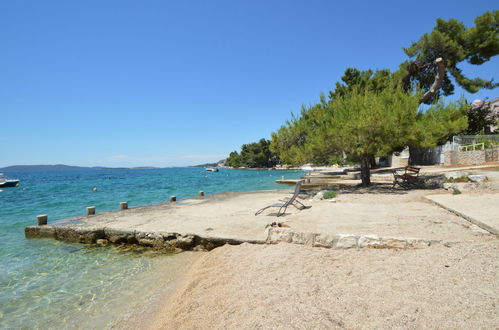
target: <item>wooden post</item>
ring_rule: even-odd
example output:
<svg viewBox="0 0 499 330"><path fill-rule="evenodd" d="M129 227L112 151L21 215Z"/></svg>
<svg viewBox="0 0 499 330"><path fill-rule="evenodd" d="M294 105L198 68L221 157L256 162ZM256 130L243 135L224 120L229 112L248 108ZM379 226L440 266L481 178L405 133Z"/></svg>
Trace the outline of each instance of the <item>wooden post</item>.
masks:
<svg viewBox="0 0 499 330"><path fill-rule="evenodd" d="M204 191L200 191L199 194L199 196L204 197L205 195Z"/></svg>
<svg viewBox="0 0 499 330"><path fill-rule="evenodd" d="M42 225L47 225L48 215L44 214L45 215L38 215L37 217L37 221L39 226Z"/></svg>
<svg viewBox="0 0 499 330"><path fill-rule="evenodd" d="M96 209L96 207L95 206L91 206L86 208L87 212L87 216L91 215L95 215Z"/></svg>
<svg viewBox="0 0 499 330"><path fill-rule="evenodd" d="M120 202L120 209L124 210L127 209L128 209L128 202Z"/></svg>
<svg viewBox="0 0 499 330"><path fill-rule="evenodd" d="M176 202L176 196L170 196L170 202Z"/></svg>

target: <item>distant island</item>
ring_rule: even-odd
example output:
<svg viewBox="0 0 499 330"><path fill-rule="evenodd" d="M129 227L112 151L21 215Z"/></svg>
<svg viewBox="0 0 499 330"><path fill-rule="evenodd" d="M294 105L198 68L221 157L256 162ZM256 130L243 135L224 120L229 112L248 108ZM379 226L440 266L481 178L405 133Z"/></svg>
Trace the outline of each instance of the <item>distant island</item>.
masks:
<svg viewBox="0 0 499 330"><path fill-rule="evenodd" d="M92 170L117 169L157 169L161 167L134 167L130 168L124 167L115 168L109 167L92 167L72 166L60 164L55 165L17 165L0 168L0 172L41 172L64 171L69 171Z"/></svg>
<svg viewBox="0 0 499 330"><path fill-rule="evenodd" d="M226 160L224 159L214 163L208 163L196 165L190 166L193 167L199 168L210 167L217 167L224 166Z"/></svg>

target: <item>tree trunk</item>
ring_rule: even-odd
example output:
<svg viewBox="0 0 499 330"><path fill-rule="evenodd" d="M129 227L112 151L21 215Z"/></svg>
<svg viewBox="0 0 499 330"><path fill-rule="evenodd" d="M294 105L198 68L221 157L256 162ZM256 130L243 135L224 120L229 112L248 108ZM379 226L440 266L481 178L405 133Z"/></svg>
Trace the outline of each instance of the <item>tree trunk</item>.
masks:
<svg viewBox="0 0 499 330"><path fill-rule="evenodd" d="M436 74L434 82L432 85L429 90L425 93L420 101L420 103L425 103L433 97L440 87L443 80L445 76L446 68L445 64L442 58L437 58L434 63L437 65L438 69L437 76Z"/></svg>
<svg viewBox="0 0 499 330"><path fill-rule="evenodd" d="M366 186L370 185L371 181L370 180L370 155L368 154L363 154L361 158L361 174L362 186Z"/></svg>
<svg viewBox="0 0 499 330"><path fill-rule="evenodd" d="M375 161L375 156L371 154L369 156L370 168L372 169L377 168L376 159Z"/></svg>

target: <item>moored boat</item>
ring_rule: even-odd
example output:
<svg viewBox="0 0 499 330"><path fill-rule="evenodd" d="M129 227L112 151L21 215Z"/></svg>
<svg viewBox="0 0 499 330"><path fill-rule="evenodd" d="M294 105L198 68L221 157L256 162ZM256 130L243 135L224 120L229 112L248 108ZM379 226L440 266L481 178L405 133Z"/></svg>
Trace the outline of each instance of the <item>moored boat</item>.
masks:
<svg viewBox="0 0 499 330"><path fill-rule="evenodd" d="M205 170L211 172L218 172L219 170L218 168L212 167L208 167L210 168L206 168Z"/></svg>
<svg viewBox="0 0 499 330"><path fill-rule="evenodd" d="M17 179L8 179L3 176L4 175L0 173L0 188L9 187L15 187L19 185L19 180Z"/></svg>

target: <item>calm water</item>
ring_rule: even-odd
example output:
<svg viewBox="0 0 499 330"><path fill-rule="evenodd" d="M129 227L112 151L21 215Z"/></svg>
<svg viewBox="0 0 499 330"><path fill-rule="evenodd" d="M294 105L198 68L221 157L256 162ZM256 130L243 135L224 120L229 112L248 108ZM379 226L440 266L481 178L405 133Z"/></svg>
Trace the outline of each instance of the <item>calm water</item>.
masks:
<svg viewBox="0 0 499 330"><path fill-rule="evenodd" d="M173 256L160 255L152 251L111 247L98 247L65 243L47 239L29 240L24 239L24 227L36 224L36 214L48 214L51 221L85 214L85 207L92 205L101 211L117 209L120 201L128 201L130 207L164 202L172 195L176 195L178 199L197 195L199 190L204 190L207 194L232 191L243 191L287 188L273 182L279 178L298 178L304 174L300 171L268 171L222 170L218 172L207 172L199 168L173 168L152 170L102 170L59 172L5 173L8 177L19 178L22 186L14 188L3 188L0 199L0 328L103 328L124 317L152 296L158 288L154 277L159 273L164 274L162 285L168 285L168 279L173 279L185 270L195 257L192 252ZM91 190L97 186L97 193Z"/></svg>

